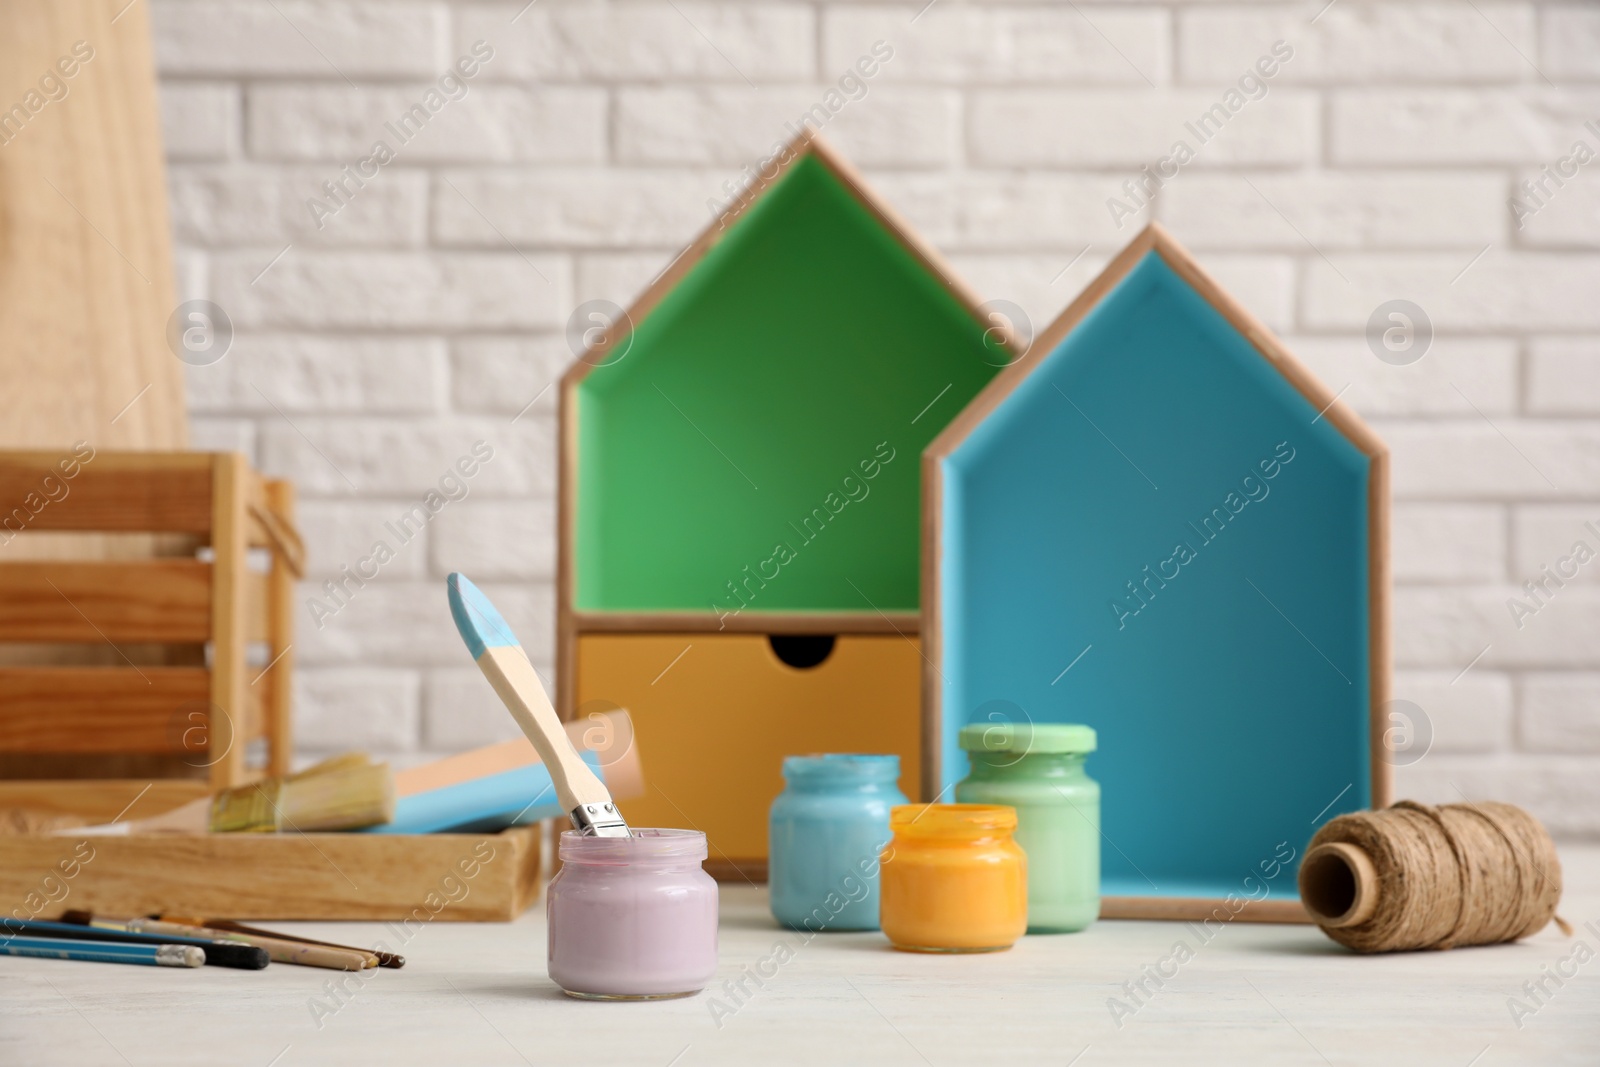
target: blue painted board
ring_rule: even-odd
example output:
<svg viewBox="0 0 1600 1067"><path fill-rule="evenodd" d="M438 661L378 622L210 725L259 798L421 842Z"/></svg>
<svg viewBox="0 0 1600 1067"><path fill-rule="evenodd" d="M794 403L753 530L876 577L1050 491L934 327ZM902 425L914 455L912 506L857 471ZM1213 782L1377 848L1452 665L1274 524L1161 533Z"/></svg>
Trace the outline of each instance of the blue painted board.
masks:
<svg viewBox="0 0 1600 1067"><path fill-rule="evenodd" d="M1147 253L975 428L940 461L941 774L947 785L967 773L956 732L966 722L1000 719L1087 723L1099 731L1099 749L1087 766L1103 788L1103 895L1143 897L1215 897L1260 892L1244 880L1292 849L1297 855L1320 822L1371 803L1368 458L1154 251ZM1270 881L1273 899L1295 895L1293 863Z"/></svg>

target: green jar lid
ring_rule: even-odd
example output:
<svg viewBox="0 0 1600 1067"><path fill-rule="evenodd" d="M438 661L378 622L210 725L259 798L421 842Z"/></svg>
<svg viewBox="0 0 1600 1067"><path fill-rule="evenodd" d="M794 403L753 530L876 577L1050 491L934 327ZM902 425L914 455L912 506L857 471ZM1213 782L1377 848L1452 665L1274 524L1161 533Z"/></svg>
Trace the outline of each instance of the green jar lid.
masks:
<svg viewBox="0 0 1600 1067"><path fill-rule="evenodd" d="M1087 754L1096 750L1097 740L1094 728L1080 724L1004 723L975 723L962 727L959 733L959 744L963 751L1029 754Z"/></svg>

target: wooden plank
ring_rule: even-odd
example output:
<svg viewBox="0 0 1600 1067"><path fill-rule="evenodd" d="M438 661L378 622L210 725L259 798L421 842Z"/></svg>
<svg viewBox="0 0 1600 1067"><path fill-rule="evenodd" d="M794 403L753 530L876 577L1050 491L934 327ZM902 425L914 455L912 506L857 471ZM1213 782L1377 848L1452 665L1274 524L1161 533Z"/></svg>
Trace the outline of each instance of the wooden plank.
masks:
<svg viewBox="0 0 1600 1067"><path fill-rule="evenodd" d="M0 751L19 752L140 753L184 753L182 726L184 706L203 707L209 694L210 672L198 667L129 667L121 668L19 667L0 668Z"/></svg>
<svg viewBox="0 0 1600 1067"><path fill-rule="evenodd" d="M0 204L7 205L0 254L0 376L9 386L0 402L0 445L65 448L80 439L102 448L182 448L188 443L182 365L166 342L166 328L175 308L168 205L147 5L105 0L17 0L5 6L5 32L0 35L0 96L8 108L33 89L33 114L12 108L0 133ZM65 67L73 73L56 81L64 98L46 107L37 93L40 76L57 76ZM0 509L9 510L17 500L0 493Z"/></svg>
<svg viewBox="0 0 1600 1067"><path fill-rule="evenodd" d="M145 779L76 779L72 780L0 780L0 809L17 809L82 817L94 823L108 822L118 818L133 819L160 814L210 792L204 780L171 779L152 781Z"/></svg>
<svg viewBox="0 0 1600 1067"><path fill-rule="evenodd" d="M194 560L153 560L128 562L40 563L0 563L0 641L93 643L110 642L172 642L203 643L209 638L211 615L211 566Z"/></svg>
<svg viewBox="0 0 1600 1067"><path fill-rule="evenodd" d="M246 642L254 644L271 644L273 635L271 609L272 575L248 569L241 580L245 604L244 621Z"/></svg>
<svg viewBox="0 0 1600 1067"><path fill-rule="evenodd" d="M1390 457L1385 448L1371 457L1368 484L1369 573L1368 577L1370 609L1369 636L1371 720L1372 808L1381 810L1393 804L1393 753L1388 750L1385 740L1389 726L1387 706L1392 696L1393 658L1391 621L1392 567L1390 552Z"/></svg>
<svg viewBox="0 0 1600 1067"><path fill-rule="evenodd" d="M703 869L717 881L722 882L758 886L767 884L768 878L768 860L763 857L732 857L730 858L710 858L703 863Z"/></svg>
<svg viewBox="0 0 1600 1067"><path fill-rule="evenodd" d="M577 660L577 626L574 609L575 583L574 579L576 530L577 403L576 382L581 376L574 367L565 374L558 388L557 541L556 598L557 602L556 640L556 711L563 720L570 720L575 713L575 679ZM570 377L574 383L570 388L566 383Z"/></svg>
<svg viewBox="0 0 1600 1067"><path fill-rule="evenodd" d="M166 912L263 920L409 920L416 923L511 921L539 896L538 827L517 827L495 834L384 835L352 833L282 834L144 835L122 838L0 837L0 899L20 902L34 918L56 918L70 907L117 916ZM54 900L39 894L41 879L50 875L67 883L69 892Z"/></svg>
<svg viewBox="0 0 1600 1067"><path fill-rule="evenodd" d="M272 689L259 671L247 667L246 674L250 680L245 686L242 706L244 710L243 720L244 730L243 738L247 741L269 737L272 723ZM260 678L260 684L253 684ZM214 757L207 755L207 761Z"/></svg>
<svg viewBox="0 0 1600 1067"><path fill-rule="evenodd" d="M277 964L250 974L207 968L196 974L123 966L6 961L6 1061L14 1065L123 1063L63 999L63 994L136 1064L195 1067L237 1062L263 1067L292 1042L275 1067L303 1063L428 1067L499 1064L556 1064L651 1063L663 1067L693 1041L674 1067L782 1067L824 1061L833 1050L852 1050L851 1063L1049 1064L1053 1067L1379 1065L1481 1067L1593 1067L1600 1020L1589 931L1565 938L1553 925L1515 946L1363 957L1336 945L1314 927L1105 923L1079 935L1028 935L1008 951L956 959L890 950L878 933L812 935L774 927L765 894L740 885L721 887L718 977L701 996L662 1004L600 1005L572 1002L548 979L542 960L546 914L536 905L516 926L491 929L414 923L285 926L285 932L355 944L384 944L409 958L406 969L351 976ZM1561 847L1565 916L1600 916L1600 845L1573 841ZM1559 987L1544 976L1576 951L1587 961ZM1508 1003L1523 1006L1521 1031L1509 1020ZM712 1009L726 1025L719 1030L705 1020Z"/></svg>
<svg viewBox="0 0 1600 1067"><path fill-rule="evenodd" d="M571 617L576 632L657 633L861 634L878 633L917 634L921 620L919 615L908 613L877 613L795 612L769 613L747 612L721 619L713 613L668 613L572 612Z"/></svg>
<svg viewBox="0 0 1600 1067"><path fill-rule="evenodd" d="M1100 915L1101 919L1157 920L1202 922L1207 919L1260 923L1287 924L1308 924L1312 921L1298 899L1264 899L1247 901L1239 911L1233 912L1224 899L1137 897L1103 897Z"/></svg>
<svg viewBox="0 0 1600 1067"><path fill-rule="evenodd" d="M242 782L245 771L245 740L249 726L244 720L247 682L245 669L248 579L245 510L245 492L250 472L241 454L220 452L214 456L212 496L213 600L212 668L210 678L210 697L214 719L208 732L212 790L220 790Z"/></svg>
<svg viewBox="0 0 1600 1067"><path fill-rule="evenodd" d="M293 747L292 692L294 631L293 626L295 579L288 561L276 555L262 601L268 608L267 636L269 662L261 677L256 678L251 687L264 685L266 696L266 735L269 745L267 774L280 775L289 773ZM286 480L270 480L265 487L267 506L280 518L292 526L295 516L295 488Z"/></svg>
<svg viewBox="0 0 1600 1067"><path fill-rule="evenodd" d="M933 784L942 779L942 753L943 677L938 665L942 660L942 637L939 595L939 576L943 558L942 526L943 486L940 459L930 446L920 459L922 500L920 580L921 709L921 790L917 799L925 803L936 803L939 787Z"/></svg>
<svg viewBox="0 0 1600 1067"><path fill-rule="evenodd" d="M247 544L254 548L266 548L284 558L295 577L302 577L304 573L305 549L299 533L293 522L292 503L287 515L277 509L273 503L277 496L271 485L280 483L262 478L257 471L250 470L249 492L246 502Z"/></svg>
<svg viewBox="0 0 1600 1067"><path fill-rule="evenodd" d="M55 531L70 530L116 532L139 531L205 533L211 529L210 453L113 453L89 449L80 458L71 452L0 452L0 541L25 531Z"/></svg>

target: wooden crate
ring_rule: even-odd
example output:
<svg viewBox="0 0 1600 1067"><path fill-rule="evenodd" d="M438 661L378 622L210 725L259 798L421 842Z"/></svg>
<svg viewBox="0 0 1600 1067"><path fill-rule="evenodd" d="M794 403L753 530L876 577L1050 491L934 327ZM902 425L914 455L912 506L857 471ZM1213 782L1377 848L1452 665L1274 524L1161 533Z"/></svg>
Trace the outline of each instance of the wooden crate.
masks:
<svg viewBox="0 0 1600 1067"><path fill-rule="evenodd" d="M0 900L7 901L8 916L53 919L69 909L86 909L115 917L164 913L264 920L511 921L539 896L539 828L530 825L492 834L391 835L362 833L154 835L115 838L59 836L0 837Z"/></svg>
<svg viewBox="0 0 1600 1067"><path fill-rule="evenodd" d="M74 452L0 451L0 642L10 646L0 670L0 751L11 763L48 758L167 757L191 778L137 782L154 794L149 811L266 774L287 773L291 752L292 593L304 553L293 525L294 495L289 483L264 478L235 453L97 451L82 444ZM136 545L178 540L187 553L91 561L29 558L28 543L71 531L110 535L149 534ZM108 797L130 795L130 781L13 779L0 782L0 807L80 810ZM247 768L246 751L257 740L266 742L264 765ZM250 566L250 549L268 549L271 569L261 574ZM247 666L249 646L265 646L264 668ZM116 665L84 665L85 650L96 650Z"/></svg>

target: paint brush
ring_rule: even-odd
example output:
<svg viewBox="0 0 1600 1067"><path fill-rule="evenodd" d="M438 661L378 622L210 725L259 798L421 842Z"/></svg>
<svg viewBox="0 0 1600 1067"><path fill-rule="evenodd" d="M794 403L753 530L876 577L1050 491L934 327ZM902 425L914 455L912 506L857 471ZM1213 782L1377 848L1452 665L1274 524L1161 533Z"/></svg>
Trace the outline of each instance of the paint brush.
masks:
<svg viewBox="0 0 1600 1067"><path fill-rule="evenodd" d="M527 655L501 615L483 593L461 573L451 573L447 579L449 604L456 627L484 675L542 758L554 784L557 797L576 830L587 836L626 837L631 833L604 784L579 755L566 734Z"/></svg>
<svg viewBox="0 0 1600 1067"><path fill-rule="evenodd" d="M514 740L473 750L431 763L395 772L397 800L392 822L366 829L368 833L494 832L512 825L522 825L568 815L557 797L550 772L525 736ZM628 712L618 709L564 724L565 733L584 761L601 778L614 803L644 794L644 778Z"/></svg>
<svg viewBox="0 0 1600 1067"><path fill-rule="evenodd" d="M166 934L182 937L239 941L265 949L272 961L341 970L360 970L378 965L377 957L365 950L338 949L290 941L274 936L270 937L142 918L124 919L111 919L80 910L69 910L63 917L63 921L112 930Z"/></svg>
<svg viewBox="0 0 1600 1067"><path fill-rule="evenodd" d="M206 965L238 969L262 969L268 966L269 956L264 949L237 941L220 941L208 939L118 931L77 924L34 920L6 919L0 922L0 944L19 935L38 938L49 938L91 942L117 942L121 943L190 945L204 949Z"/></svg>
<svg viewBox="0 0 1600 1067"><path fill-rule="evenodd" d="M370 950L276 932L239 923L229 920L186 917L162 914L159 918L165 922L208 928L228 934L247 934L349 951L368 953L376 958L380 967L398 969L405 965L404 956L375 949Z"/></svg>
<svg viewBox="0 0 1600 1067"><path fill-rule="evenodd" d="M36 938L17 937L0 942L0 955L84 961L195 968L203 965L206 959L204 950L192 945L160 944L98 943L69 941L57 938Z"/></svg>
<svg viewBox="0 0 1600 1067"><path fill-rule="evenodd" d="M393 818L395 804L394 777L387 764L374 762L365 753L352 753L327 759L291 776L267 779L197 799L162 814L138 820L56 830L58 836L107 836L169 832L188 833L311 831L350 830L387 822Z"/></svg>

